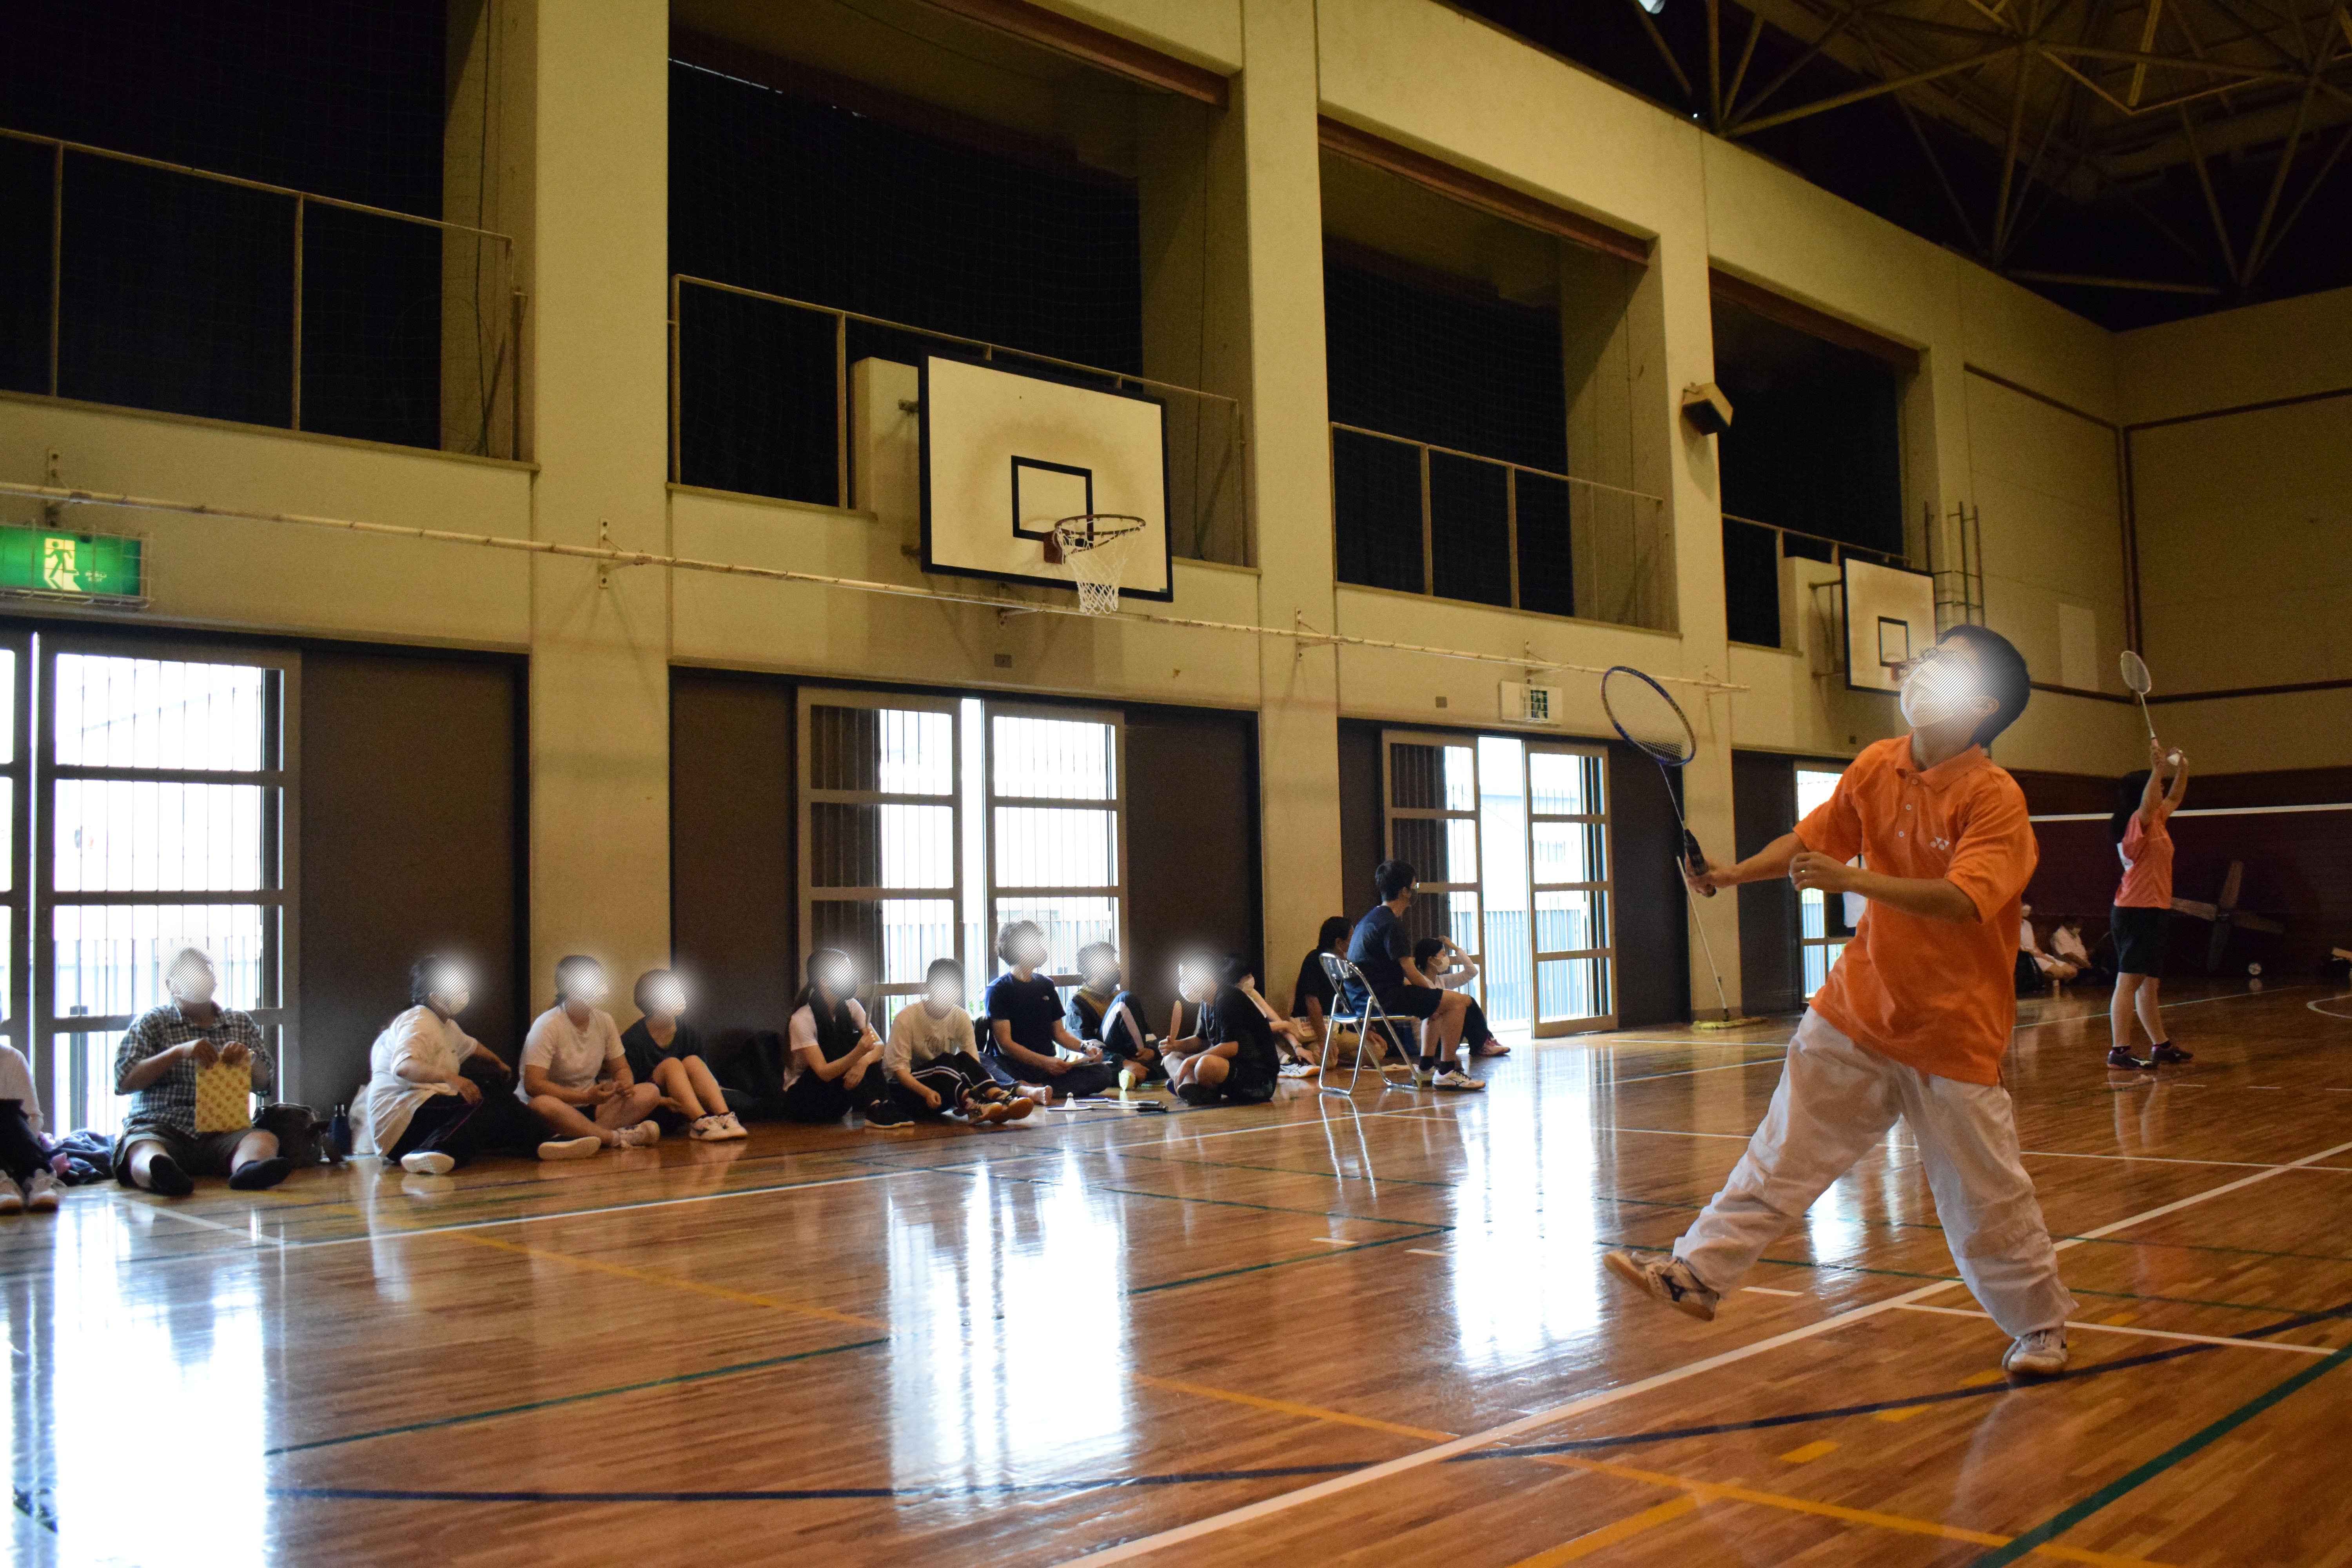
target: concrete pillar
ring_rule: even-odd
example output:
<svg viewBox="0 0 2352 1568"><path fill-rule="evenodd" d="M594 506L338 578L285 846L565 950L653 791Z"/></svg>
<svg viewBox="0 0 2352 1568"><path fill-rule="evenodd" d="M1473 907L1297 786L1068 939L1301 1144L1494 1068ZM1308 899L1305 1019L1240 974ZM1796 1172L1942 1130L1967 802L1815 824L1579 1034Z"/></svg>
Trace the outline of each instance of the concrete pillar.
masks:
<svg viewBox="0 0 2352 1568"><path fill-rule="evenodd" d="M529 278L532 45L535 6L526 4L494 7L486 0L448 0L442 219L507 236L509 245L445 230L442 242L442 354L440 446L443 450L518 458L516 295Z"/></svg>
<svg viewBox="0 0 2352 1568"><path fill-rule="evenodd" d="M1666 432L1664 473L1648 469L1637 437L1636 472L1649 472L1638 488L1668 496L1675 626L1680 631L1681 675L1727 679L1730 668L1724 591L1719 468L1716 438L1699 434L1678 414L1682 388L1714 379L1708 258L1703 247L1704 221L1670 230L1636 288L1630 314L1635 359L1659 368L1636 378L1633 400L1636 432ZM1711 858L1727 862L1735 857L1731 754L1731 696L1673 688L1696 733L1697 752L1683 772L1685 820ZM1691 1005L1695 1018L1720 1017L1741 1003L1738 899L1721 895L1688 900L1697 926L1691 932L1689 964ZM1692 146L1692 189L1698 189L1699 148Z"/></svg>
<svg viewBox="0 0 2352 1568"><path fill-rule="evenodd" d="M1243 0L1244 71L1236 83L1235 106L1245 178L1249 342L1247 397L1261 616L1266 624L1288 624L1296 614L1325 630L1334 626L1335 604L1322 273L1316 9L1313 0ZM1266 963L1276 968L1312 946L1320 921L1342 907L1335 649L1299 650L1287 639L1261 638L1260 771Z"/></svg>
<svg viewBox="0 0 2352 1568"><path fill-rule="evenodd" d="M544 5L536 16L536 269L530 334L536 404L534 537L651 551L667 550L667 5L661 0L601 0L600 5ZM641 969L667 962L669 954L667 584L656 572L543 557L533 561L530 693L530 994L537 1008L550 1004L555 960L573 951L603 958L622 994Z"/></svg>

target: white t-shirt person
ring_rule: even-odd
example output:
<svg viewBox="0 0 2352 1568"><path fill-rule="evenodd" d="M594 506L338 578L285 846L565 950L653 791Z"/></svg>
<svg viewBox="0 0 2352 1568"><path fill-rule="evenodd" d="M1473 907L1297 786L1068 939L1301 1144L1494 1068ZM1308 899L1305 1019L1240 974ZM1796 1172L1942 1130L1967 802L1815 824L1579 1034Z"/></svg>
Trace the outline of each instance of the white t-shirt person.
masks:
<svg viewBox="0 0 2352 1568"><path fill-rule="evenodd" d="M544 1069L550 1083L572 1090L588 1089L607 1073L606 1063L626 1063L617 1026L610 1014L593 1008L586 1026L574 1026L562 1003L538 1016L528 1034L518 1066L515 1095L527 1103L531 1096L523 1084L529 1068L535 1066Z"/></svg>
<svg viewBox="0 0 2352 1568"><path fill-rule="evenodd" d="M882 1060L887 1073L911 1072L940 1058L960 1053L977 1058L976 1031L971 1016L961 1006L951 1007L944 1016L933 1016L919 999L901 1009L893 1019Z"/></svg>
<svg viewBox="0 0 2352 1568"><path fill-rule="evenodd" d="M12 1046L0 1043L0 1100L14 1100L19 1102L22 1112L31 1130L38 1135L44 1129L42 1108L26 1058Z"/></svg>
<svg viewBox="0 0 2352 1568"><path fill-rule="evenodd" d="M458 1074L461 1063L482 1047L452 1019L443 1019L429 1005L418 1005L397 1016L377 1037L373 1046L365 1118L374 1147L379 1152L394 1147L407 1130L416 1110L433 1097L457 1093L443 1081L421 1082L401 1076L399 1068L411 1062L425 1067L442 1079Z"/></svg>

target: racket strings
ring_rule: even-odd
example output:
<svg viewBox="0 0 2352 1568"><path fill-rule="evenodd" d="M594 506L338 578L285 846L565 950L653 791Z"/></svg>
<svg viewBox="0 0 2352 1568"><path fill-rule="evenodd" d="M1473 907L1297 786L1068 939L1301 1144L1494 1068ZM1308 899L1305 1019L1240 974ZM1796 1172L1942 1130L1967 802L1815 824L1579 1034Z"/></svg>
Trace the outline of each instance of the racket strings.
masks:
<svg viewBox="0 0 2352 1568"><path fill-rule="evenodd" d="M1622 667L1605 674L1601 683L1602 702L1614 729L1627 741L1665 766L1680 766L1689 762L1696 751L1694 731L1681 708L1653 681L1639 672Z"/></svg>

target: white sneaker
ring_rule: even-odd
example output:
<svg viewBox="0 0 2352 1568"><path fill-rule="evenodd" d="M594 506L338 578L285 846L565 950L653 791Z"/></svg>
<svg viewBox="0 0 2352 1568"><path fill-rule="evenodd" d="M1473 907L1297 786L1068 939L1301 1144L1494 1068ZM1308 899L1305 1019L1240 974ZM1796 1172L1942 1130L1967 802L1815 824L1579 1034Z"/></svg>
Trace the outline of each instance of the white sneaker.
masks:
<svg viewBox="0 0 2352 1568"><path fill-rule="evenodd" d="M619 1131L616 1147L628 1148L639 1148L649 1147L658 1142L662 1135L659 1126L654 1121L648 1120Z"/></svg>
<svg viewBox="0 0 2352 1568"><path fill-rule="evenodd" d="M2032 1331L2017 1339L2003 1356L2002 1371L2031 1376L2056 1375L2065 1370L2069 1362L2069 1351L2063 1327Z"/></svg>
<svg viewBox="0 0 2352 1568"><path fill-rule="evenodd" d="M403 1169L414 1174L439 1176L450 1173L456 1167L456 1161L447 1154L431 1151L416 1151L402 1157L400 1163Z"/></svg>
<svg viewBox="0 0 2352 1568"><path fill-rule="evenodd" d="M718 1119L723 1138L732 1140L749 1138L749 1132L733 1111L719 1114Z"/></svg>
<svg viewBox="0 0 2352 1568"><path fill-rule="evenodd" d="M1486 1086L1485 1080L1471 1077L1456 1068L1436 1076L1432 1086L1437 1089L1462 1091L1483 1091Z"/></svg>
<svg viewBox="0 0 2352 1568"><path fill-rule="evenodd" d="M26 1206L31 1212L52 1212L58 1208L63 1185L52 1172L45 1168L35 1173L26 1186Z"/></svg>
<svg viewBox="0 0 2352 1568"><path fill-rule="evenodd" d="M0 1174L0 1214L12 1215L22 1213L26 1206L25 1193L14 1179L5 1174Z"/></svg>
<svg viewBox="0 0 2352 1568"><path fill-rule="evenodd" d="M548 1140L539 1144L536 1151L538 1159L547 1162L583 1160L593 1157L604 1147L601 1138L593 1136L583 1136L577 1138Z"/></svg>
<svg viewBox="0 0 2352 1568"><path fill-rule="evenodd" d="M1679 1257L1641 1257L1622 1248L1606 1255L1603 1261L1611 1271L1633 1287L1690 1316L1708 1322L1714 1320L1720 1295L1706 1286Z"/></svg>
<svg viewBox="0 0 2352 1568"><path fill-rule="evenodd" d="M720 1128L719 1117L707 1115L691 1122L688 1130L688 1135L690 1141L703 1142L722 1140L729 1135Z"/></svg>

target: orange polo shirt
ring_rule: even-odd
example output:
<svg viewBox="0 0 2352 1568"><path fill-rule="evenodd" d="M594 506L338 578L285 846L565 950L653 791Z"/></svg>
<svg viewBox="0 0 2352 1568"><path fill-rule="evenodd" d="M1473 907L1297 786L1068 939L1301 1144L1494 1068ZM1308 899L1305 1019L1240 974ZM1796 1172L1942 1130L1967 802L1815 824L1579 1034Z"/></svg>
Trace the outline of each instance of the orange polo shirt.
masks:
<svg viewBox="0 0 2352 1568"><path fill-rule="evenodd" d="M1994 1084L2015 1022L2015 980L2021 896L2039 858L2024 798L2015 781L1976 747L1923 772L1914 761L1908 735L1868 746L1844 773L1832 798L1804 818L1795 831L1807 847L1845 861L1859 854L1871 870L1899 878L1948 879L1967 893L1977 910L1974 922L1957 923L1923 918L1873 901L1811 1005L1826 1021L1860 1044L1924 1072L1967 1082Z"/></svg>

